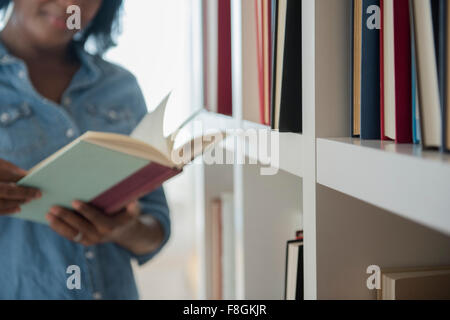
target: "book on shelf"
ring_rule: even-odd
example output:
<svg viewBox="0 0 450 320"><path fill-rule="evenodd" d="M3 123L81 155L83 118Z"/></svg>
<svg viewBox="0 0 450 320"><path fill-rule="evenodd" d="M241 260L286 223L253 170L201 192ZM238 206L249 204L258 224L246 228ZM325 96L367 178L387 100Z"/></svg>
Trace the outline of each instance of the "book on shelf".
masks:
<svg viewBox="0 0 450 320"><path fill-rule="evenodd" d="M287 0L274 0L275 4L274 33L273 62L272 70L273 80L272 84L273 88L271 111L272 117L271 116L272 122L271 123L272 129L277 129L279 121L280 108L281 104L282 74L283 76L283 61L285 45L286 16L287 4Z"/></svg>
<svg viewBox="0 0 450 320"><path fill-rule="evenodd" d="M242 57L242 109L242 116L243 120L261 124L265 123L264 97L265 93L264 84L265 80L264 61L265 52L263 46L264 37L263 36L263 5L262 1L249 0L247 1L241 1L242 9L241 13L242 17Z"/></svg>
<svg viewBox="0 0 450 320"><path fill-rule="evenodd" d="M441 120L441 109L438 80L436 47L435 47L432 9L430 1L411 0L412 10L414 25L417 76L421 135L421 141L424 148L440 148L442 144L441 133L441 129L442 125Z"/></svg>
<svg viewBox="0 0 450 320"><path fill-rule="evenodd" d="M210 243L211 275L211 294L210 298L213 300L223 300L223 283L222 279L223 275L222 260L222 248L223 244L222 227L222 204L220 199L217 199L212 202L211 207L211 214L208 220L210 222L210 226L208 231L211 235Z"/></svg>
<svg viewBox="0 0 450 320"><path fill-rule="evenodd" d="M383 140L389 139L394 140L398 143L412 143L412 120L411 63L411 46L410 21L409 0L380 0L384 3L382 4L383 34L383 49L384 77L380 80L384 82L384 102L381 111L381 136Z"/></svg>
<svg viewBox="0 0 450 320"><path fill-rule="evenodd" d="M412 109L412 138L414 144L420 144L421 139L420 124L419 100L418 96L417 73L417 62L415 50L415 29L413 11L411 2L409 7L410 11L411 49L411 75Z"/></svg>
<svg viewBox="0 0 450 320"><path fill-rule="evenodd" d="M208 110L215 113L219 113L218 102L218 80L219 74L218 65L219 57L218 46L219 32L218 25L219 9L218 4L219 0L202 0L202 10L203 28L202 32L203 42L203 74L204 98L203 96L204 103Z"/></svg>
<svg viewBox="0 0 450 320"><path fill-rule="evenodd" d="M120 134L101 132L88 132L64 147L32 168L25 177L18 182L19 185L38 188L42 191L43 197L22 206L22 211L14 217L45 224L49 224L45 218L51 207L55 205L71 208L71 201L76 200L87 202L108 214L113 214L123 208L129 203L136 200L159 187L167 180L182 172L184 166L200 155L209 147L218 143L224 138L222 134L210 134L206 136L188 136L189 130L184 130L190 122L199 112L195 113L172 134L164 137L164 119L166 107L169 97L168 95L153 112L145 116L130 136Z"/></svg>
<svg viewBox="0 0 450 320"><path fill-rule="evenodd" d="M351 33L352 44L351 50L352 54L352 81L351 86L352 90L351 117L351 135L354 137L360 137L360 117L361 103L360 99L361 93L361 52L361 44L362 8L362 0L352 0L352 35Z"/></svg>
<svg viewBox="0 0 450 320"><path fill-rule="evenodd" d="M202 3L204 27L203 30L203 46L204 68L204 99L205 103L209 111L232 116L232 55L231 51L232 47L231 28L231 0L203 0Z"/></svg>
<svg viewBox="0 0 450 320"><path fill-rule="evenodd" d="M381 269L381 288L377 293L378 300L450 300L450 267L438 267L434 268L411 268Z"/></svg>
<svg viewBox="0 0 450 320"><path fill-rule="evenodd" d="M351 136L363 139L372 139L393 140L397 143L409 143L420 144L425 149L440 149L446 152L450 152L450 104L449 100L450 88L449 80L450 68L449 64L450 50L448 39L450 24L448 17L450 9L446 0L353 0L351 11L351 53L352 57L351 68ZM378 72L374 71L374 66L379 66ZM379 41L375 35L379 33ZM376 118L379 109L379 119Z"/></svg>
<svg viewBox="0 0 450 320"><path fill-rule="evenodd" d="M270 103L272 74L271 66L272 44L271 20L272 16L272 0L253 0L255 3L255 7L257 31L257 50L258 72L259 97L260 107L260 123L266 125L270 125L270 118L271 114L270 109Z"/></svg>
<svg viewBox="0 0 450 320"><path fill-rule="evenodd" d="M443 150L446 152L450 152L450 41L447 39L450 35L450 6L447 1L443 1L444 18L444 22L443 20L442 23L445 29L443 32L445 40L442 45L445 50L445 58L442 67L444 71L443 83L442 88L445 88L445 91L443 95L444 98L442 119L443 127L443 132L442 136L443 142Z"/></svg>
<svg viewBox="0 0 450 320"><path fill-rule="evenodd" d="M450 90L448 79L449 77L449 60L450 50L448 38L449 34L450 23L448 20L450 7L447 0L432 1L433 21L434 28L438 31L435 34L435 45L437 58L438 72L439 90L442 113L442 132L441 136L442 142L442 150L445 152L450 152L450 146L449 109L449 101L448 97Z"/></svg>
<svg viewBox="0 0 450 320"><path fill-rule="evenodd" d="M301 0L250 0L241 2L241 10L231 11L231 0L203 0L203 18L204 22L203 35L204 80L204 100L210 111L216 112L227 115L232 115L232 32L239 32L232 28L233 14L241 14L235 18L241 21L241 34L233 38L242 40L239 45L242 62L240 72L242 76L242 120L263 124L281 132L302 133L302 55L301 20Z"/></svg>
<svg viewBox="0 0 450 320"><path fill-rule="evenodd" d="M272 102L272 128L281 132L287 132L302 133L302 18L302 2L297 0L277 0L277 13L274 49L273 93Z"/></svg>
<svg viewBox="0 0 450 320"><path fill-rule="evenodd" d="M232 54L231 56L232 48L231 21L231 0L218 0L218 85L217 89L218 93L217 97L218 111L219 113L227 115L232 115Z"/></svg>
<svg viewBox="0 0 450 320"><path fill-rule="evenodd" d="M303 284L304 280L303 279L304 274L303 271L303 239L297 239L288 241L286 247L285 277L285 300L304 300Z"/></svg>
<svg viewBox="0 0 450 320"><path fill-rule="evenodd" d="M363 139L380 139L380 65L380 34L374 14L374 6L379 6L380 0L355 0L353 6L353 17L352 22L354 26L352 38L353 40L353 48L352 52L353 56L352 89L354 93L352 101L352 134L355 138L359 136Z"/></svg>
<svg viewBox="0 0 450 320"><path fill-rule="evenodd" d="M209 252L211 283L211 293L210 298L214 300L232 300L236 299L236 253L234 211L234 205L233 194L229 193L224 193L211 202L211 211L209 216L206 221L208 221L208 227L207 234L209 239L208 243L210 243Z"/></svg>
<svg viewBox="0 0 450 320"><path fill-rule="evenodd" d="M222 246L221 250L222 254L222 297L226 300L233 300L237 298L236 291L236 233L234 209L234 197L232 193L223 193L220 197L221 206Z"/></svg>

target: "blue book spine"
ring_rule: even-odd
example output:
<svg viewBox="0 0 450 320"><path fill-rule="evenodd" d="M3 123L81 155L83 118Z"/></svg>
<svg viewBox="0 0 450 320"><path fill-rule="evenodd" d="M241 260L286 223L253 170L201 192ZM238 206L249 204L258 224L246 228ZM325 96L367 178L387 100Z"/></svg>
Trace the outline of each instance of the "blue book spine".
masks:
<svg viewBox="0 0 450 320"><path fill-rule="evenodd" d="M413 140L413 144L420 144L421 137L420 136L420 128L419 105L418 95L417 78L416 59L415 48L415 39L414 28L411 28L411 32L412 54L411 56L412 60L411 66L412 66L412 116Z"/></svg>
<svg viewBox="0 0 450 320"><path fill-rule="evenodd" d="M421 131L420 114L418 90L418 80L416 54L415 28L412 0L410 0L410 19L411 41L411 86L412 118L412 139L414 144L421 144Z"/></svg>
<svg viewBox="0 0 450 320"><path fill-rule="evenodd" d="M363 0L362 39L361 83L361 139L373 139L377 140L381 138L380 127L380 28L380 0Z"/></svg>

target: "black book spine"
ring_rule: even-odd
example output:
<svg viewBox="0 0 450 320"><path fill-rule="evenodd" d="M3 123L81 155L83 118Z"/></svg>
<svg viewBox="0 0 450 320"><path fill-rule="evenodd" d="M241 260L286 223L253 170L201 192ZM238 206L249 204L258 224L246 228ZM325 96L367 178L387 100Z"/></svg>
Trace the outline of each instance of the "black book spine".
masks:
<svg viewBox="0 0 450 320"><path fill-rule="evenodd" d="M300 245L298 249L298 257L297 274L296 295L296 300L304 300L304 271L303 273L304 268L303 249L303 245Z"/></svg>
<svg viewBox="0 0 450 320"><path fill-rule="evenodd" d="M354 41L355 25L354 21L355 7L355 0L351 0L351 12L350 16L351 21L350 26L351 26L350 33L350 58L351 56L350 65L350 73L351 71L350 78L350 102L351 100L350 107L350 116L351 114L350 123L351 123L350 130L350 137L355 137L353 133L354 131L354 111L353 113L354 107L354 58L355 60L354 53Z"/></svg>
<svg viewBox="0 0 450 320"><path fill-rule="evenodd" d="M285 271L284 288L284 300L287 300L287 293L288 275L288 271L289 253L289 240L286 245L285 258Z"/></svg>
<svg viewBox="0 0 450 320"><path fill-rule="evenodd" d="M277 69L276 71L277 52L278 30L278 0L271 0L272 8L272 31L271 29L272 35L272 77L271 100L271 128L275 130L275 124L274 120L275 116L276 82L276 75Z"/></svg>
<svg viewBox="0 0 450 320"><path fill-rule="evenodd" d="M448 124L446 120L448 111L447 108L447 59L447 24L447 0L439 0L439 23L438 46L439 46L438 53L438 65L439 87L442 115L442 150L445 152L450 152L447 148L448 143L447 138L447 128Z"/></svg>
<svg viewBox="0 0 450 320"><path fill-rule="evenodd" d="M288 0L287 5L285 45L283 68L283 75L281 99L279 131L284 132L302 133L302 30L301 23L302 25L301 13L302 1L296 0Z"/></svg>

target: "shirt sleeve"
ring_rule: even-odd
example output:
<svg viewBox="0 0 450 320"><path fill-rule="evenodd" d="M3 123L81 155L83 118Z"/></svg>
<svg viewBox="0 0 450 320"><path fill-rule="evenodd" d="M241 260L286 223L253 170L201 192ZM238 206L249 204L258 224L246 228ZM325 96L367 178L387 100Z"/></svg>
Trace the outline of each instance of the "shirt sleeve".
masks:
<svg viewBox="0 0 450 320"><path fill-rule="evenodd" d="M143 255L136 255L131 253L132 258L136 259L139 265L143 265L151 259L161 251L168 241L171 233L171 223L169 214L169 210L164 191L162 187L153 192L145 196L139 200L141 211L143 215L150 215L156 219L161 225L163 229L164 233L163 240L160 245L157 249L147 254Z"/></svg>

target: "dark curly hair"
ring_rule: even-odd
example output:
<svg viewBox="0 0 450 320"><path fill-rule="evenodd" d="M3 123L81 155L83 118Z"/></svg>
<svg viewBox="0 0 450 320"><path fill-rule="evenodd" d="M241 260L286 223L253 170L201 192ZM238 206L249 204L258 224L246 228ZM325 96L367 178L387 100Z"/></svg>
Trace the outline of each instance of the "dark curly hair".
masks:
<svg viewBox="0 0 450 320"><path fill-rule="evenodd" d="M120 22L123 0L103 0L102 4L96 16L86 28L79 33L77 37L73 41L73 45L84 47L88 40L92 40L95 45L96 54L103 55L109 48L116 46L115 39L116 35L120 32ZM13 0L0 0L0 10L5 10Z"/></svg>

